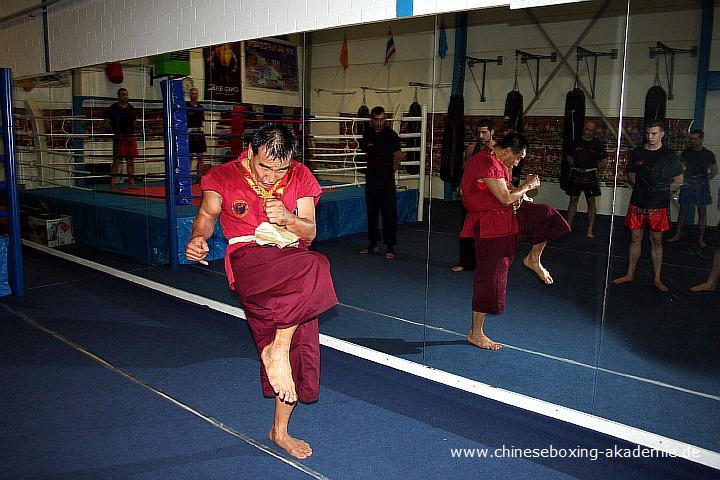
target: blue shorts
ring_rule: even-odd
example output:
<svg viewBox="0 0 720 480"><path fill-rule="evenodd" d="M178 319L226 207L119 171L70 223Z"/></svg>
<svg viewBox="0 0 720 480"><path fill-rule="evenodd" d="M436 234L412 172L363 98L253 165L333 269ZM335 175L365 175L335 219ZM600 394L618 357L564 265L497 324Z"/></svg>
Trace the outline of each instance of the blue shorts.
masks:
<svg viewBox="0 0 720 480"><path fill-rule="evenodd" d="M681 188L679 196L679 205L707 205L713 202L712 201L710 191L709 180L702 178L686 178L684 184Z"/></svg>

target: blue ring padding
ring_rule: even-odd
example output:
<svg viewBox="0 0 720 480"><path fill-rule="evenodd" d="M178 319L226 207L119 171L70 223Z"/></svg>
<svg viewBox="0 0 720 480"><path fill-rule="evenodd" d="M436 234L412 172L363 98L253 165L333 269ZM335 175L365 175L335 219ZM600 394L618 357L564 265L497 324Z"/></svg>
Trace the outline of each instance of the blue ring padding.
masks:
<svg viewBox="0 0 720 480"><path fill-rule="evenodd" d="M396 0L396 17L406 17L413 16L413 0Z"/></svg>

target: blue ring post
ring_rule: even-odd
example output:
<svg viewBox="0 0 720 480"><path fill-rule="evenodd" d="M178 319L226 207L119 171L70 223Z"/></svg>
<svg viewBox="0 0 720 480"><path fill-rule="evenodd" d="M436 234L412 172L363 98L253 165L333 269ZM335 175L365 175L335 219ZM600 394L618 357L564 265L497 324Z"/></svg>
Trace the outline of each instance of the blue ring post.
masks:
<svg viewBox="0 0 720 480"><path fill-rule="evenodd" d="M176 156L175 143L173 140L173 117L174 111L171 90L171 84L169 80L163 80L161 84L164 106L164 142L166 165L166 183L165 188L166 197L165 201L166 205L168 228L168 255L170 268L178 268L177 222L177 217L175 201L175 177L176 169L175 164Z"/></svg>
<svg viewBox="0 0 720 480"><path fill-rule="evenodd" d="M9 238L8 261L10 286L14 294L19 297L24 297L24 277L20 229L19 200L17 182L15 139L13 112L12 89L12 77L11 70L3 67L0 71L0 103L2 122L2 136L4 148L5 175L8 203L8 213Z"/></svg>
<svg viewBox="0 0 720 480"><path fill-rule="evenodd" d="M168 227L168 254L170 268L176 269L179 264L179 251L177 229L177 212L176 205L192 205L192 199L187 128L187 122L182 82L177 80L162 80L161 85L164 109L164 142L166 161L166 203Z"/></svg>

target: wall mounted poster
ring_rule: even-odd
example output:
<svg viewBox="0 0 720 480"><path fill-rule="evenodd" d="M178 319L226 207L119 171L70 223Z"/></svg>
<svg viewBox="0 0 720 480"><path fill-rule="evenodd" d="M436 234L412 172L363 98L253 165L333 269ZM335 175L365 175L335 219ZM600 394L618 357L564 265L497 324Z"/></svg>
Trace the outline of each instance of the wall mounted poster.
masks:
<svg viewBox="0 0 720 480"><path fill-rule="evenodd" d="M241 87L240 62L241 50L241 42L216 45L203 49L203 53L205 65L205 93L204 98L208 100L218 100L234 102L242 102Z"/></svg>
<svg viewBox="0 0 720 480"><path fill-rule="evenodd" d="M262 39L245 41L245 67L246 83L248 87L288 92L298 92L298 72L297 49L295 45Z"/></svg>

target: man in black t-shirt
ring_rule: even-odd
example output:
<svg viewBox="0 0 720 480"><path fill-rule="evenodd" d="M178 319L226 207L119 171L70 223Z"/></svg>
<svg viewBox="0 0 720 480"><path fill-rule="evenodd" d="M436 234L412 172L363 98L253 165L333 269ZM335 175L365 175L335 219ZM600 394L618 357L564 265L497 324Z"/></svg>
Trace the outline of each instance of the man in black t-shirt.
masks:
<svg viewBox="0 0 720 480"><path fill-rule="evenodd" d="M581 194L584 193L588 209L588 225L586 233L587 238L594 238L594 226L596 214L596 203L595 198L601 194L598 176L598 170L603 169L607 162L607 155L603 145L594 136L596 129L596 123L589 120L585 123L582 137L574 142L572 149L567 158L568 163L571 168L567 192L570 198L567 215L567 221L572 226L573 221Z"/></svg>
<svg viewBox="0 0 720 480"><path fill-rule="evenodd" d="M386 118L384 108L376 105L371 112L371 129L366 129L360 142L360 148L365 152L366 166L365 177L366 175L365 195L367 212L369 245L361 250L361 254L376 253L378 249L377 244L380 240L380 231L378 221L378 216L382 217L383 233L382 238L387 248L385 259L391 259L395 258L394 247L396 243L397 209L395 177L395 172L399 169L402 158L401 147L399 137L396 132L386 125Z"/></svg>
<svg viewBox="0 0 720 480"><path fill-rule="evenodd" d="M134 158L138 156L137 143L135 137L135 125L137 116L134 107L128 103L129 94L127 89L121 88L117 90L118 102L113 103L105 112L104 128L114 134L113 149L113 161L111 169L111 188L116 188L121 179L122 167L122 161L127 160L128 186L133 189L136 185L134 173Z"/></svg>
<svg viewBox="0 0 720 480"><path fill-rule="evenodd" d="M651 258L654 276L653 285L664 293L669 290L661 281L661 270L663 255L662 239L664 231L669 230L669 203L671 193L679 190L683 182L682 167L676 155L663 145L662 140L665 134L663 122L651 120L646 128L647 141L644 145L633 150L628 159L628 179L633 188L632 195L625 220L625 225L631 229L631 239L629 248L627 273L623 276L615 279L611 283L618 285L633 282L635 278L635 272L641 253L643 236L646 227L650 229L651 251Z"/></svg>
<svg viewBox="0 0 720 480"><path fill-rule="evenodd" d="M205 173L204 160L204 155L207 149L204 127L205 115L204 108L198 103L199 92L198 88L194 87L189 90L189 100L187 107L188 148L190 156L190 169L192 166L192 159L197 158L197 175L201 176Z"/></svg>
<svg viewBox="0 0 720 480"><path fill-rule="evenodd" d="M675 235L669 239L668 243L674 242L681 239L683 226L690 205L697 205L698 215L698 243L702 249L707 245L704 239L707 211L707 205L712 203L709 180L713 178L718 172L718 168L714 153L703 147L704 131L696 129L691 131L688 138L689 148L683 151L681 155L681 162L685 165L684 178L684 184L680 190L679 201L680 205Z"/></svg>

